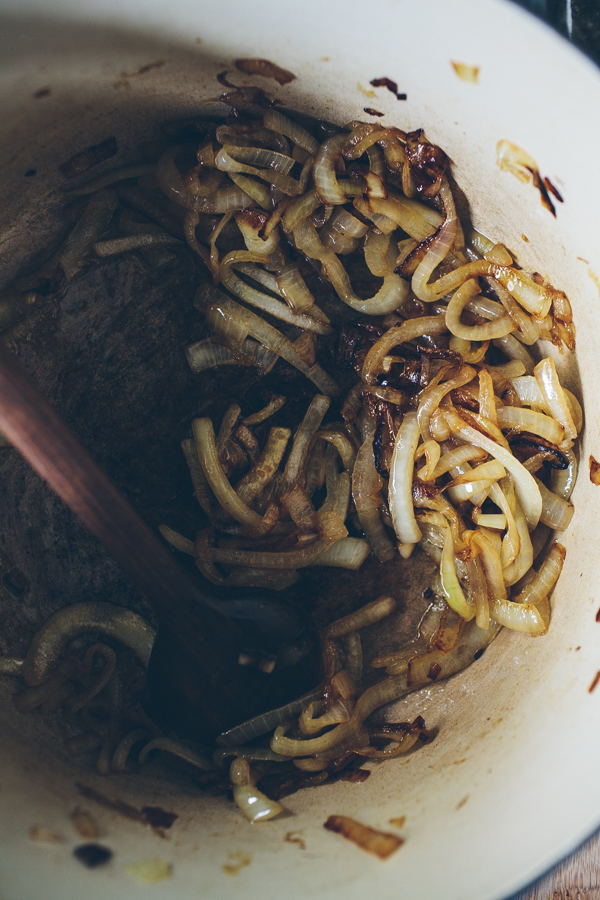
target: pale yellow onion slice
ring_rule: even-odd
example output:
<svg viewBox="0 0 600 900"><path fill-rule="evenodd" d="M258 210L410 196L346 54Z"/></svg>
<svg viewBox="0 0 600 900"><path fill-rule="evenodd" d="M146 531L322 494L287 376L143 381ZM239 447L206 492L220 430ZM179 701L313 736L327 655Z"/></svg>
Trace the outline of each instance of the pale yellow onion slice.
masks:
<svg viewBox="0 0 600 900"><path fill-rule="evenodd" d="M492 597L490 601L490 614L497 623L513 630L537 635L545 633L547 628L540 612L534 604L528 603L516 603L509 600Z"/></svg>
<svg viewBox="0 0 600 900"><path fill-rule="evenodd" d="M554 542L546 558L532 580L512 599L514 603L527 603L536 605L548 595L556 583L564 565L566 550L560 543Z"/></svg>
<svg viewBox="0 0 600 900"><path fill-rule="evenodd" d="M495 514L484 514L476 510L472 512L472 517L476 524L486 529L500 530L503 531L507 529L507 518L503 513Z"/></svg>
<svg viewBox="0 0 600 900"><path fill-rule="evenodd" d="M431 217L425 218L423 212L426 208L421 204L397 194L385 199L370 199L368 205L373 213L385 216L392 221L412 238L420 242L433 235L442 222L442 217L434 210L428 210L429 213L434 213L435 219L435 225L428 221Z"/></svg>
<svg viewBox="0 0 600 900"><path fill-rule="evenodd" d="M390 475L388 501L390 512L397 537L401 544L414 544L421 540L422 535L417 523L414 512L412 494L412 488L414 465L414 458L420 437L419 427L416 412L408 412L405 416L396 438L390 469Z"/></svg>
<svg viewBox="0 0 600 900"><path fill-rule="evenodd" d="M503 575L506 585L510 586L520 580L530 569L533 563L534 553L527 522L518 498L516 498L515 505L515 523L520 539L520 546L519 553L514 562L507 566L503 570Z"/></svg>
<svg viewBox="0 0 600 900"><path fill-rule="evenodd" d="M301 193L299 182L288 176L285 170L291 168L295 162L291 159L273 151L256 148L227 145L227 150L224 146L215 157L216 166L221 171L255 176L275 186L286 194L295 196ZM275 159L279 164L279 159L287 161L276 168L260 168L255 165L247 164L247 161L257 162L264 158L265 163L267 159Z"/></svg>
<svg viewBox="0 0 600 900"><path fill-rule="evenodd" d="M329 226L340 233L345 235L350 238L363 238L369 230L368 226L343 207L337 207L328 222Z"/></svg>
<svg viewBox="0 0 600 900"><path fill-rule="evenodd" d="M558 377L555 364L553 358L546 358L539 362L533 371L548 411L564 428L564 438L566 442L573 441L577 438L577 432L565 394Z"/></svg>
<svg viewBox="0 0 600 900"><path fill-rule="evenodd" d="M511 379L514 387L522 403L542 409L549 413L551 412L547 407L545 399L540 389L536 378L531 375L523 375ZM581 430L583 423L583 414L581 406L578 400L573 393L563 387L563 391L578 434Z"/></svg>
<svg viewBox="0 0 600 900"><path fill-rule="evenodd" d="M296 122L281 113L275 109L270 109L265 112L263 119L264 127L285 136L313 156L319 148L318 141Z"/></svg>
<svg viewBox="0 0 600 900"><path fill-rule="evenodd" d="M281 223L286 234L290 234L306 219L313 214L322 203L314 188L311 189L300 197L294 199L287 208L282 218Z"/></svg>
<svg viewBox="0 0 600 900"><path fill-rule="evenodd" d="M424 441L428 441L432 439L430 427L430 421L433 411L439 407L442 400L448 393L469 383L476 375L476 370L469 366L463 366L456 376L440 384L433 384L427 387L421 392L417 414L417 419L421 435Z"/></svg>
<svg viewBox="0 0 600 900"><path fill-rule="evenodd" d="M199 460L207 480L216 498L225 511L243 526L258 534L264 533L264 529L271 530L268 526L268 521L266 517L262 517L252 510L242 501L228 481L218 456L213 425L211 419L206 417L194 419L192 423L192 428Z"/></svg>
<svg viewBox="0 0 600 900"><path fill-rule="evenodd" d="M517 360L523 363L526 373L532 375L534 369L535 363L530 353L522 343L518 341L513 333L493 341L494 346L501 350L506 357L513 360Z"/></svg>
<svg viewBox="0 0 600 900"><path fill-rule="evenodd" d="M340 390L336 382L317 364L308 366L288 339L279 331L249 310L222 294L217 301L207 296L200 287L196 301L205 313L207 323L212 330L227 337L231 337L241 343L251 334L258 341L288 362L308 378L324 393L330 396L338 394Z"/></svg>
<svg viewBox="0 0 600 900"><path fill-rule="evenodd" d="M447 180L443 180L439 195L444 205L445 218L434 237L429 248L414 273L411 284L412 290L420 301L429 303L437 301L442 294L436 291L439 281L434 286L427 284L434 270L445 258L454 243L457 233L457 218L453 198Z"/></svg>
<svg viewBox="0 0 600 900"><path fill-rule="evenodd" d="M284 472L280 488L280 494L286 493L292 489L298 482L305 469L311 441L318 430L331 402L328 396L316 395L311 401L302 421L297 429Z"/></svg>
<svg viewBox="0 0 600 900"><path fill-rule="evenodd" d="M530 529L535 528L539 522L542 509L542 499L537 485L533 477L509 451L464 422L453 409L446 408L443 413L451 430L466 442L479 447L498 460L513 475L516 490L522 505Z"/></svg>
<svg viewBox="0 0 600 900"><path fill-rule="evenodd" d="M126 644L147 668L156 632L145 619L131 610L101 601L85 601L61 608L51 616L37 631L30 645L22 670L23 677L29 686L39 685L51 675L63 652L71 640L84 633L100 633Z"/></svg>
<svg viewBox="0 0 600 900"><path fill-rule="evenodd" d="M474 364L482 362L488 351L490 342L487 341L480 344L452 336L449 343L450 349L460 353L463 357L464 363Z"/></svg>
<svg viewBox="0 0 600 900"><path fill-rule="evenodd" d="M443 276L433 284L428 286L430 302L434 299L438 299L453 291L469 279L479 276L492 276L504 286L524 309L538 319L543 319L549 311L556 292L554 288L539 285L526 275L523 271L504 266L500 266L485 260L477 260L466 264Z"/></svg>
<svg viewBox="0 0 600 900"><path fill-rule="evenodd" d="M384 359L389 353L392 348L413 340L424 335L436 336L447 332L447 328L443 314L434 316L425 316L406 320L399 325L393 326L378 339L368 352L363 365L362 374L363 381L369 384L374 384L379 373Z"/></svg>
<svg viewBox="0 0 600 900"><path fill-rule="evenodd" d="M235 213L235 220L240 230L248 251L257 254L267 257L271 255L277 247L279 243L279 233L277 228L273 229L270 234L266 239L261 236L261 231L267 220L264 215L255 210L242 210Z"/></svg>
<svg viewBox="0 0 600 900"><path fill-rule="evenodd" d="M271 209L270 194L270 187L240 173L230 171L228 174L233 183L263 209L268 211Z"/></svg>
<svg viewBox="0 0 600 900"><path fill-rule="evenodd" d="M398 252L391 238L391 234L384 234L378 231L371 229L368 233L365 239L364 248L365 262L371 273L377 277L384 277L388 275L393 274L397 258Z"/></svg>
<svg viewBox="0 0 600 900"><path fill-rule="evenodd" d="M553 493L565 500L569 500L577 478L578 465L576 456L571 449L564 449L562 451L568 462L568 467L563 470L552 470L550 485Z"/></svg>
<svg viewBox="0 0 600 900"><path fill-rule="evenodd" d="M537 435L550 442L557 445L563 440L564 429L555 419L543 413L528 409L509 406L504 406L497 409L497 423L502 430L525 431Z"/></svg>
<svg viewBox="0 0 600 900"><path fill-rule="evenodd" d="M220 280L227 289L236 296L255 307L289 324L296 325L300 328L322 334L328 333L331 329L320 320L312 317L304 312L297 312L291 309L288 305L262 292L247 284L238 277L234 270L237 263L245 263L264 262L265 258L259 254L242 251L234 251L227 254L222 261L219 270Z"/></svg>
<svg viewBox="0 0 600 900"><path fill-rule="evenodd" d="M486 369L481 369L478 376L479 382L479 412L486 418L498 425L496 400L495 400L493 380L490 374Z"/></svg>
<svg viewBox="0 0 600 900"><path fill-rule="evenodd" d="M341 152L348 138L347 134L343 132L332 136L322 143L316 155L313 170L313 175L316 191L322 202L331 205L341 205L347 203L347 196L338 184L336 174L336 161L342 159Z"/></svg>
<svg viewBox="0 0 600 900"><path fill-rule="evenodd" d="M334 426L330 425L317 433L317 437L330 443L335 446L339 454L345 469L351 474L356 458L356 450L352 442L346 434Z"/></svg>
<svg viewBox="0 0 600 900"><path fill-rule="evenodd" d="M475 607L470 605L466 599L456 573L454 550L454 541L451 528L442 514L433 512L419 513L419 520L441 529L444 537L440 566L440 584L448 605L464 619L468 621L475 616Z"/></svg>
<svg viewBox="0 0 600 900"><path fill-rule="evenodd" d="M432 478L435 480L450 470L462 464L472 460L483 460L486 456L485 451L471 445L462 445L447 452L442 455L432 474Z"/></svg>
<svg viewBox="0 0 600 900"><path fill-rule="evenodd" d="M515 324L516 328L515 333L519 340L529 346L535 344L540 336L540 332L539 328L533 320L515 300L507 289L501 283L494 279L489 279L488 282L499 298L502 305ZM512 259L510 263L503 263L509 265L512 263Z"/></svg>
<svg viewBox="0 0 600 900"><path fill-rule="evenodd" d="M314 303L314 297L309 290L296 265L290 265L278 271L276 280L279 291L295 314L301 313L307 311Z"/></svg>
<svg viewBox="0 0 600 900"><path fill-rule="evenodd" d="M426 458L426 463L417 473L417 477L423 481L430 481L434 480L434 473L440 459L441 453L441 448L439 443L433 439L427 441L419 447L415 454L415 462L425 456Z"/></svg>
<svg viewBox="0 0 600 900"><path fill-rule="evenodd" d="M300 716L298 722L300 730L303 734L311 735L318 734L326 727L348 721L352 712L353 705L347 701L341 700L333 704L330 709L319 715L323 705L321 701L314 702L305 707Z"/></svg>
<svg viewBox="0 0 600 900"><path fill-rule="evenodd" d="M196 228L199 223L199 213L193 210L188 210L184 218L183 227L186 241L190 247L203 261L209 270L213 272L211 254L209 250L197 240L196 233Z"/></svg>
<svg viewBox="0 0 600 900"><path fill-rule="evenodd" d="M235 803L249 821L255 823L263 821L267 821L285 812L285 809L276 801L270 799L253 785L233 785L233 798Z"/></svg>
<svg viewBox="0 0 600 900"><path fill-rule="evenodd" d="M551 528L557 530L564 531L569 525L574 513L574 508L571 503L549 490L536 476L534 476L542 497L542 502L543 506L540 521Z"/></svg>
<svg viewBox="0 0 600 900"><path fill-rule="evenodd" d="M272 427L269 431L265 444L262 451L249 470L238 482L235 486L235 492L246 505L250 505L258 495L274 477L285 452L291 433L290 428Z"/></svg>
<svg viewBox="0 0 600 900"><path fill-rule="evenodd" d="M461 315L469 300L477 295L479 291L479 286L473 278L465 282L461 287L456 290L451 299L446 312L446 323L450 332L457 337L472 341L480 341L491 340L503 337L515 330L515 325L508 313L483 325L468 326L461 323Z"/></svg>
<svg viewBox="0 0 600 900"><path fill-rule="evenodd" d="M501 554L501 560L503 568L505 568L515 561L519 554L521 546L521 540L514 517L514 513L509 500L502 489L501 485L496 484L490 487L490 496L493 501L502 511L507 523L506 528L506 533L503 539ZM511 495L514 500L514 492L511 487Z"/></svg>
<svg viewBox="0 0 600 900"><path fill-rule="evenodd" d="M383 485L383 481L376 469L375 464L373 446L374 430L371 430L358 451L352 474L352 494L358 517L362 528L369 543L380 562L390 561L394 556L394 547L385 530L379 510L382 502L381 492Z"/></svg>
<svg viewBox="0 0 600 900"><path fill-rule="evenodd" d="M374 710L403 696L413 690L426 684L430 686L432 681L425 676L423 682L408 683L409 674L404 670L401 674L391 676L366 689L358 700L350 721L339 725L329 732L306 740L294 740L285 735L285 728L277 728L271 742L271 749L288 757L303 757L325 752L338 747L345 741L357 735L363 722ZM487 632L475 626L475 622L471 621L465 625L455 647L448 653L443 655L440 672L436 680L445 679L472 662L476 653L488 645L498 632L498 626L492 624Z"/></svg>
<svg viewBox="0 0 600 900"><path fill-rule="evenodd" d="M496 459L492 459L477 466L470 471L458 475L451 483L452 487L468 483L475 483L478 481L496 481L504 477L506 473L504 466Z"/></svg>
<svg viewBox="0 0 600 900"><path fill-rule="evenodd" d="M364 540L357 538L347 537L339 540L329 546L311 565L343 568L355 571L359 569L371 551L370 545Z"/></svg>
<svg viewBox="0 0 600 900"><path fill-rule="evenodd" d="M313 224L306 219L294 232L297 248L310 258L320 261L325 268L329 278L338 296L355 311L370 315L384 315L399 308L408 296L409 284L399 276L394 274L385 276L383 285L374 296L366 300L361 300L353 290L347 273L337 255L323 244Z"/></svg>
<svg viewBox="0 0 600 900"><path fill-rule="evenodd" d="M210 368L222 365L254 365L266 373L270 371L276 363L278 356L260 343L249 339L242 342L239 349L241 353L237 354L231 349L213 342L211 338L206 338L187 347L185 351L188 362L192 371L198 373Z"/></svg>
<svg viewBox="0 0 600 900"><path fill-rule="evenodd" d="M178 205L188 209L206 213L225 213L233 210L246 208L253 205L253 199L235 185L220 187L208 196L196 196L190 191L185 188L174 161L176 153L180 150L179 145L168 149L158 162L155 175L160 188L166 196Z"/></svg>

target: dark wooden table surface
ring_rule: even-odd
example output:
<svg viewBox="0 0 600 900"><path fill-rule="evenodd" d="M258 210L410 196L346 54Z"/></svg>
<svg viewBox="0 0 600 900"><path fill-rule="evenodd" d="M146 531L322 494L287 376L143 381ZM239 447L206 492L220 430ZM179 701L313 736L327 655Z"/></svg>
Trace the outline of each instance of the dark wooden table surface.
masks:
<svg viewBox="0 0 600 900"><path fill-rule="evenodd" d="M527 889L507 900L600 900L600 832L597 832L574 853Z"/></svg>

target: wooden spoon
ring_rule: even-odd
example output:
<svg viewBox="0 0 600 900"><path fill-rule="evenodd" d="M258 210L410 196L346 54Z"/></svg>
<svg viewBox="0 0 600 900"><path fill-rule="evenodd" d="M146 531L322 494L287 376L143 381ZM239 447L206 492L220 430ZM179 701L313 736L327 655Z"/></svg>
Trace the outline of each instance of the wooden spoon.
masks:
<svg viewBox="0 0 600 900"><path fill-rule="evenodd" d="M0 345L0 430L105 547L108 552L152 602L159 616L159 629L149 664L148 681L154 718L182 736L205 741L255 715L292 700L316 684L319 678L319 638L308 615L271 592L240 589L234 599L218 600L197 587L181 569L170 552L137 515L42 396L16 358ZM238 664L242 650L277 659L273 673Z"/></svg>

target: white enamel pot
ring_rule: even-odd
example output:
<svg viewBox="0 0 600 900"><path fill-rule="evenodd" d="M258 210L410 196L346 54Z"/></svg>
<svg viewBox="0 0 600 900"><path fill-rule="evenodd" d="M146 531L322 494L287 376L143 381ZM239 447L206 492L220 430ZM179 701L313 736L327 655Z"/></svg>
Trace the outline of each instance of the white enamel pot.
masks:
<svg viewBox="0 0 600 900"><path fill-rule="evenodd" d="M577 356L558 359L567 384L584 398L585 422L573 521L563 539L567 560L552 601L552 622L548 635L539 639L503 631L479 661L457 677L399 702L396 716L404 721L421 713L439 736L418 752L377 767L362 786L340 783L288 797L289 816L251 827L231 804L186 788L184 778L165 783L149 776L99 778L68 761L53 730L37 718L27 725L9 701L15 683L3 675L0 715L0 896L5 900L123 900L139 889L125 871L130 864L156 856L173 865L171 879L144 889L148 895L172 900L254 898L357 900L369 896L431 900L501 900L529 882L574 848L600 824L600 690L589 692L600 663L600 492L589 480L588 457L600 455L598 369L600 326L597 154L600 143L600 77L594 66L541 23L500 0L372 0L370 5L312 0L291 8L274 0L166 3L162 0L21 0L0 2L0 287L9 282L24 263L45 245L64 182L56 166L78 149L118 135L119 154L94 171L135 160L138 139L153 138L162 122L193 114L200 101L221 91L214 77L240 57L270 58L297 76L288 86L235 73L239 83L257 83L292 107L337 122L366 118L364 106L383 111L385 122L407 129L421 127L450 154L455 178L469 200L474 225L511 249L522 266L535 268L571 297L577 328ZM77 780L136 805L160 805L179 814L168 842L100 807L93 809L115 857L107 867L87 873L71 854L77 840L68 816L78 801ZM406 816L403 847L384 863L322 828L331 813L346 814L377 828L392 830L389 819ZM495 145L505 138L526 149L563 196L555 218L541 205L537 190L498 168ZM54 846L33 844L27 835L34 823L59 830L65 839ZM383 77L395 80L406 101L379 87L371 96L370 80ZM452 62L479 66L478 84L459 79ZM246 862L237 875L225 874L223 865ZM288 839L292 831L306 848Z"/></svg>

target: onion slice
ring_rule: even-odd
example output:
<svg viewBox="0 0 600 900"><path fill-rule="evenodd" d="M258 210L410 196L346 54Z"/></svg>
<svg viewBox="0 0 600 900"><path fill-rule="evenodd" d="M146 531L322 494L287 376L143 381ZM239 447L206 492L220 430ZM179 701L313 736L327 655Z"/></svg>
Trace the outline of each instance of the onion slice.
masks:
<svg viewBox="0 0 600 900"><path fill-rule="evenodd" d="M359 520L368 541L380 562L386 562L394 558L394 547L385 530L379 510L382 502L381 490L383 486L383 482L375 467L373 445L374 429L369 433L358 451L352 474L352 493Z"/></svg>
<svg viewBox="0 0 600 900"><path fill-rule="evenodd" d="M250 334L270 350L287 361L313 382L322 392L332 396L339 393L340 389L336 382L317 364L309 367L295 349L291 341L275 328L249 310L222 294L212 295L207 291L207 285L203 285L197 293L195 302L205 312L207 323L212 330L241 342Z"/></svg>
<svg viewBox="0 0 600 900"><path fill-rule="evenodd" d="M564 442L573 442L577 436L577 432L565 393L560 383L553 358L546 358L539 362L534 369L534 374L547 409L564 428Z"/></svg>
<svg viewBox="0 0 600 900"><path fill-rule="evenodd" d="M209 418L199 418L192 421L192 428L199 460L207 480L216 498L226 512L257 536L270 531L275 523L266 514L263 518L249 508L239 497L227 479L217 452L214 429L212 422Z"/></svg>
<svg viewBox="0 0 600 900"><path fill-rule="evenodd" d="M316 192L323 203L334 205L341 205L347 203L347 197L343 190L339 187L336 176L336 163L343 163L342 150L347 140L347 134L343 132L331 137L322 143L315 157L313 173Z"/></svg>
<svg viewBox="0 0 600 900"><path fill-rule="evenodd" d="M451 430L466 442L479 447L498 460L512 475L515 481L515 487L523 508L530 529L534 529L539 522L542 510L542 501L539 489L533 477L515 457L509 451L464 422L453 409L446 408L443 413Z"/></svg>
<svg viewBox="0 0 600 900"><path fill-rule="evenodd" d="M416 412L408 412L405 416L396 438L390 469L389 506L395 531L398 539L402 544L414 544L421 540L422 535L416 520L413 507L412 488L415 452L420 438L419 426Z"/></svg>

